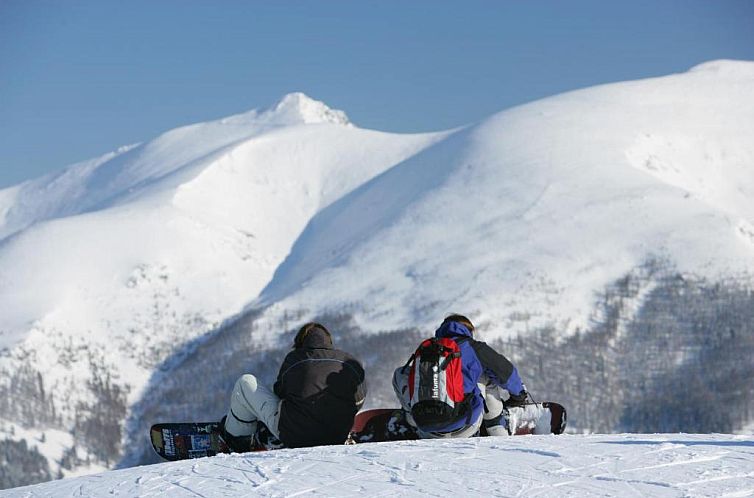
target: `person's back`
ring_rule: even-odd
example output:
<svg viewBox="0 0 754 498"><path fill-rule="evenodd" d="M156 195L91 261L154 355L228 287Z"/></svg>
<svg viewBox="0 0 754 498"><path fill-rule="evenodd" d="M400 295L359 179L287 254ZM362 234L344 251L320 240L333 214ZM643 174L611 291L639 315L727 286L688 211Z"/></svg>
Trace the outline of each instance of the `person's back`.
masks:
<svg viewBox="0 0 754 498"><path fill-rule="evenodd" d="M358 361L349 354L334 348L330 335L323 327L314 325L307 329L303 328L296 340L295 349L286 356L274 387L274 392L282 401L278 430L281 441L288 447L299 447L341 443L345 441L351 428L355 415L364 402L366 391L364 370Z"/></svg>
<svg viewBox="0 0 754 498"><path fill-rule="evenodd" d="M301 447L344 443L352 426L355 415L365 401L366 389L364 370L358 361L350 355L333 347L331 336L325 327L317 323L308 323L299 330L294 341L294 349L286 357L280 369L273 390L259 384L255 376L248 374L244 375L237 381L232 393L229 412L224 419L225 439L234 451L248 451L251 445L251 437L259 431L258 422L263 423L272 435L288 447Z"/></svg>

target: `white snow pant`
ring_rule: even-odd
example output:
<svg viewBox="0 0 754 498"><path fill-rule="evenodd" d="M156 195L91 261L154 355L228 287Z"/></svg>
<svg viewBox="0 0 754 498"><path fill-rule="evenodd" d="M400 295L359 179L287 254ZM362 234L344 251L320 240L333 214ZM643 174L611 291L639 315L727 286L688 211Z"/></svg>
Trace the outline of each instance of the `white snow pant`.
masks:
<svg viewBox="0 0 754 498"><path fill-rule="evenodd" d="M482 390L485 404L485 411L483 418L485 421L494 419L502 414L504 407L503 400L509 397L508 391L496 385L483 376L483 380L486 380L485 390ZM489 425L485 427L489 436L509 436L507 427L508 423L506 419L505 424Z"/></svg>
<svg viewBox="0 0 754 498"><path fill-rule="evenodd" d="M267 387L259 384L255 376L246 373L238 379L231 394L230 407L225 423L226 430L233 436L246 436L254 434L257 428L257 421L261 421L275 437L279 439L278 423L280 415L281 399Z"/></svg>
<svg viewBox="0 0 754 498"><path fill-rule="evenodd" d="M494 419L502 413L503 409L502 395L505 391L491 382L485 375L480 376L478 387L484 399L486 408L482 416L469 425L451 433L440 433L426 432L417 427L410 412L408 387L408 369L404 370L402 366L394 371L393 380L393 387L410 424L416 428L420 438L463 438L473 436L479 429L483 420ZM507 435L507 430L502 428L501 434ZM489 435L498 435L496 432Z"/></svg>

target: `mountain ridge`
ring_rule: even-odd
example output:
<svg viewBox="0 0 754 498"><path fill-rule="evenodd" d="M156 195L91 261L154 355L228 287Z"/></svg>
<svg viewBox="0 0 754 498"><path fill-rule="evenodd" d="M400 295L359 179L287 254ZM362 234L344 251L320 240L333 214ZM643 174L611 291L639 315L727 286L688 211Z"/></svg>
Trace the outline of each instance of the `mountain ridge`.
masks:
<svg viewBox="0 0 754 498"><path fill-rule="evenodd" d="M540 268L562 268L564 261L585 260L586 268L598 266L603 286L649 258L669 256L677 261L680 271L709 275L751 268L753 247L748 236L753 218L754 178L745 165L754 162L754 150L746 137L754 114L750 92L738 84L743 73L747 80L754 64L733 63L733 66L749 69L724 72L737 76L731 81L719 80L720 71L702 71L582 89L496 114L465 131L465 144L446 162L448 178L437 189L435 171L442 158L418 168L424 176L421 182L397 180L396 185L376 186L375 199L413 184L412 201L423 196L434 199L422 210L424 223L417 223L417 204L392 219L388 232L405 221L406 228L392 240L388 253L410 259L423 253L426 261L441 261L447 253L446 269L464 258L464 251L488 266L461 265L464 271L450 278L440 291L394 277L405 272L401 266L367 270L377 265L384 243L342 240L343 247L365 247L360 255L344 265L342 259L316 264L326 284L309 281L311 272L283 285L293 297L281 309L318 309L317 288L329 288L328 302L349 303L356 287L356 295L373 295L366 283L365 271L374 275L374 288L385 289L389 279L391 290L408 286L377 303L384 303L384 309L366 311L361 323L367 328L390 329L400 323L429 323L453 304L463 309L476 309L488 289L539 278L551 280ZM522 306L516 304L524 290L509 287L501 293L515 300L507 303L508 313L529 315L536 305L566 294L557 290L583 279L582 289L566 292L571 300L578 296L582 307L580 320L571 306L560 313L565 319L544 316L542 320L516 325L502 314L490 314L494 301L486 298L482 321L505 324L510 331L562 322L570 331L587 327L593 289L601 287L591 278L584 279L578 263L571 275L563 275L534 295ZM281 268L312 268L316 254L340 254L344 249L332 245L345 220L369 219L369 196L361 199L353 197L365 191L369 184L350 194L354 203L342 203L342 214L336 214L322 228L322 212L311 222L321 240L296 249ZM489 280L465 298L454 289L454 282L473 288L464 274L483 275L489 271L492 244L512 251L507 270L498 272L500 284ZM439 310L429 309L425 316L400 315L399 318L384 322L376 318L391 314L392 302L413 302L403 309L423 309L422 302L431 302L444 294L451 296ZM437 252L427 248L426 240L444 244L439 232L453 230L462 239L476 243L466 248L445 246ZM259 300L260 306L290 298L283 293L274 294L276 283L272 281ZM469 222L497 212L477 233L468 232ZM444 271L438 266L423 272L436 284ZM613 221L641 216L639 226L617 225ZM516 236L507 238L496 233L501 228L515 231ZM550 261L531 266L530 260L538 254ZM394 173L394 170L369 181L375 185ZM525 261L533 278L527 278L518 261ZM728 242L708 242L697 231ZM623 115L619 122L604 126L613 116ZM351 282L350 275L362 275L359 282ZM505 260L491 265L492 269L506 265ZM593 210L593 206L606 206L610 211ZM600 260L598 265L588 265L587 260ZM580 233L586 243L571 235ZM282 273L281 278L290 280L291 274Z"/></svg>
<svg viewBox="0 0 754 498"><path fill-rule="evenodd" d="M9 203L5 210L4 222L0 227L0 239L33 223L107 207L109 201L126 196L141 185L152 183L203 160L208 151L214 154L228 147L234 147L278 127L312 124L328 124L352 126L345 113L330 108L323 103L310 98L301 92L284 95L274 106L261 110L253 110L225 118L180 127L163 133L148 142L124 146L97 158L72 165L59 172L50 173L36 180L31 180L11 188L20 190L17 195L29 204L26 208ZM13 223L14 211L20 211L17 222ZM34 203L40 204L39 213L35 213ZM190 146L196 141L202 144L199 148Z"/></svg>

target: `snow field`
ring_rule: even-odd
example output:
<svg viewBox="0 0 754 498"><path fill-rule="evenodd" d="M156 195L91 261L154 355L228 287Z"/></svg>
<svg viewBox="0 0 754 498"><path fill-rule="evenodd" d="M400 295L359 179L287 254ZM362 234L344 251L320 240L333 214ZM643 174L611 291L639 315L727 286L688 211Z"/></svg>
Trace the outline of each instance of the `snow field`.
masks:
<svg viewBox="0 0 754 498"><path fill-rule="evenodd" d="M233 496L283 497L306 496L348 497L363 496L516 496L535 497L642 496L665 497L703 496L754 496L754 438L750 436L675 434L624 435L584 435L493 437L438 441L432 440L325 447L230 455L132 468L0 492L0 496L17 497L122 496L220 497Z"/></svg>

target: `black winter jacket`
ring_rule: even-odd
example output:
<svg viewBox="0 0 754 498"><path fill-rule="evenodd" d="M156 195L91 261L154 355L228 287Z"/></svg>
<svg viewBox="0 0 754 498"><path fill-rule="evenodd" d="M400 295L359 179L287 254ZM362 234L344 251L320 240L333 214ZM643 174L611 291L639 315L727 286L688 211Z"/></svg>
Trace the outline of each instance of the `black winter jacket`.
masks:
<svg viewBox="0 0 754 498"><path fill-rule="evenodd" d="M334 349L324 333L315 329L310 332L304 340L303 347L295 349L286 356L274 385L274 393L283 400L278 427L281 441L288 447L294 448L332 444L341 444L345 441L352 426L355 415L364 402L366 394L365 373L360 363L348 353Z"/></svg>

